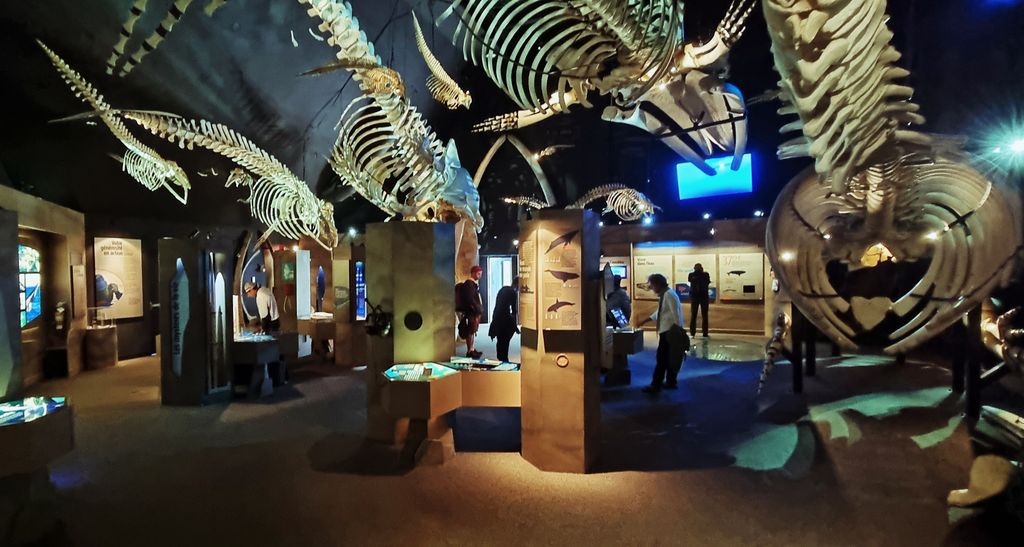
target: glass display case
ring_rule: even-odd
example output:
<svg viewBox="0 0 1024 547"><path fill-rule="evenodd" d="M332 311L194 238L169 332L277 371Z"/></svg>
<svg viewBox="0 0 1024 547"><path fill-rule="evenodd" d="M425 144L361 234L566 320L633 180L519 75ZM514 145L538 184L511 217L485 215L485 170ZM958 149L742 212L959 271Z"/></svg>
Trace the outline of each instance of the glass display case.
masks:
<svg viewBox="0 0 1024 547"><path fill-rule="evenodd" d="M457 374L457 370L442 364L431 362L411 364L397 364L388 369L383 373L388 380L392 382L430 382L438 379Z"/></svg>
<svg viewBox="0 0 1024 547"><path fill-rule="evenodd" d="M114 320L109 316L110 308L108 307L87 307L88 317L88 326L92 328L101 328L114 326Z"/></svg>
<svg viewBox="0 0 1024 547"><path fill-rule="evenodd" d="M453 357L447 362L442 364L447 367L457 370L496 371L512 371L519 370L519 364L481 358L477 359L466 357Z"/></svg>
<svg viewBox="0 0 1024 547"><path fill-rule="evenodd" d="M66 397L32 397L24 399L12 401L5 403L0 403L0 426L5 426L31 422L53 413L66 405Z"/></svg>
<svg viewBox="0 0 1024 547"><path fill-rule="evenodd" d="M274 336L267 334L261 334L244 331L235 335L234 340L236 342L244 342L251 343L275 341Z"/></svg>

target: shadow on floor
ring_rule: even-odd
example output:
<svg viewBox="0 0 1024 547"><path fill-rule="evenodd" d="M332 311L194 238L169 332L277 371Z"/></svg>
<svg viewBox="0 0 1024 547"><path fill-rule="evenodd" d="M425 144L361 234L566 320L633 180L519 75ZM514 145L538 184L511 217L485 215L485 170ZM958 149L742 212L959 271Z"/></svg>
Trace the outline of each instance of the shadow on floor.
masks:
<svg viewBox="0 0 1024 547"><path fill-rule="evenodd" d="M345 434L332 434L317 442L308 450L308 458L311 468L315 471L327 473L379 476L401 476L412 470L414 466L414 449L402 450L383 443L373 442L361 436Z"/></svg>

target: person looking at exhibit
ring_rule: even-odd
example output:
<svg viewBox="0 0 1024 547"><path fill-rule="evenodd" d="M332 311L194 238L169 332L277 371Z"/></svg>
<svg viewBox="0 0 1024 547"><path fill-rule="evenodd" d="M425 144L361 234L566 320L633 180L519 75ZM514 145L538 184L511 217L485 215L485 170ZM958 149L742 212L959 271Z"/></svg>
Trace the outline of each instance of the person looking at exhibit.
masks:
<svg viewBox="0 0 1024 547"><path fill-rule="evenodd" d="M495 307L493 311L488 334L492 340L497 338L496 354L498 361L509 362L509 348L510 342L514 335L519 333L517 317L518 305L519 277L514 277L509 286L502 287L498 292L495 298Z"/></svg>
<svg viewBox="0 0 1024 547"><path fill-rule="evenodd" d="M261 332L265 334L269 334L277 332L280 328L280 324L278 307L275 299L272 290L266 287L260 287L251 281L244 284L244 291L246 295L251 298L255 298L257 307L257 313L260 323Z"/></svg>
<svg viewBox="0 0 1024 547"><path fill-rule="evenodd" d="M483 307L478 282L482 275L483 269L478 265L471 267L470 278L456 285L456 311L459 315L459 337L465 339L467 344L467 357L474 358L480 358L483 354L475 349L475 340L479 327L483 311Z"/></svg>
<svg viewBox="0 0 1024 547"><path fill-rule="evenodd" d="M648 318L642 322L641 326L650 321L655 321L659 340L656 355L656 365L651 384L642 390L647 393L657 393L664 389L676 389L678 373L689 344L683 325L680 301L675 291L670 290L666 277L661 274L653 274L648 277L648 282L651 288L659 297L658 309Z"/></svg>
<svg viewBox="0 0 1024 547"><path fill-rule="evenodd" d="M709 297L710 275L703 268L702 264L698 263L694 265L694 271L689 274L688 279L690 290L690 305L691 311L690 334L692 337L696 337L696 325L698 310L700 311L702 322L702 336L707 339L708 335L709 321L708 315L709 305Z"/></svg>
<svg viewBox="0 0 1024 547"><path fill-rule="evenodd" d="M618 321L613 310L619 310L627 322L627 326L631 316L631 300L626 290L621 286L622 278L619 274L613 277L614 290L606 297L607 320L608 324L617 327L621 327L624 325L619 325Z"/></svg>

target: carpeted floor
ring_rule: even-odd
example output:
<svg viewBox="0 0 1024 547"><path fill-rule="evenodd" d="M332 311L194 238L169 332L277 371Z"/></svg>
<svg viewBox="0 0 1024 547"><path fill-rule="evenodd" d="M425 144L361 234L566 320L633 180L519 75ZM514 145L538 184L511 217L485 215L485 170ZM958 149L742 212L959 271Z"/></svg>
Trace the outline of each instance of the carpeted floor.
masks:
<svg viewBox="0 0 1024 547"><path fill-rule="evenodd" d="M758 339L713 338L686 361L679 390L652 396L640 392L653 368L653 344L632 359L633 385L603 390L600 468L591 475L541 473L513 452L518 445L518 411L511 408L459 410L454 419L459 455L446 466L407 469L391 453L362 443L365 408L361 372L341 372L325 366L308 366L294 372L292 385L265 401L196 408L160 407L158 393L159 371L155 357L127 361L116 367L34 387L33 394L67 394L75 406L77 448L52 466L64 529L51 543L83 546L332 545L860 545L1018 545L1024 531L1002 515L949 512L944 501L949 489L964 487L971 458L967 434L959 421L960 403L948 393L949 371L915 360L899 366L884 358L858 357L821 362L818 377L807 379L804 397L788 394L790 367L778 366L765 393L756 398Z"/></svg>

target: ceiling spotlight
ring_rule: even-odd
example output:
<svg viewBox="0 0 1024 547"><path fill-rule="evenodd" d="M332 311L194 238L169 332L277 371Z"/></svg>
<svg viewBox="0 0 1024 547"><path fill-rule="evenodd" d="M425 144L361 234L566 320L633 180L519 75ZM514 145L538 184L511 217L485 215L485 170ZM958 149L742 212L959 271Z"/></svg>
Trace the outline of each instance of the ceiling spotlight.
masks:
<svg viewBox="0 0 1024 547"><path fill-rule="evenodd" d="M520 245L519 244L519 240L518 239L514 239L513 241L513 245L516 246Z"/></svg>
<svg viewBox="0 0 1024 547"><path fill-rule="evenodd" d="M355 238L358 234L358 232L355 227L350 227L348 230L348 234L350 238Z"/></svg>
<svg viewBox="0 0 1024 547"><path fill-rule="evenodd" d="M821 237L826 240L831 240L832 238L831 234L826 233Z"/></svg>
<svg viewBox="0 0 1024 547"><path fill-rule="evenodd" d="M642 220L642 224L645 226L649 226L653 224L653 216L647 215L648 216L644 216Z"/></svg>
<svg viewBox="0 0 1024 547"><path fill-rule="evenodd" d="M294 244L292 248L293 252L298 252L299 250L299 246Z"/></svg>
<svg viewBox="0 0 1024 547"><path fill-rule="evenodd" d="M1018 138L1011 142L1009 146L1010 150L1015 154L1019 154L1024 153L1024 138Z"/></svg>
<svg viewBox="0 0 1024 547"><path fill-rule="evenodd" d="M706 212L702 214L702 218L705 220L709 220L711 217L711 213L707 212Z"/></svg>
<svg viewBox="0 0 1024 547"><path fill-rule="evenodd" d="M603 227L604 226L604 222L603 221L599 221L599 227Z"/></svg>
<svg viewBox="0 0 1024 547"><path fill-rule="evenodd" d="M714 228L712 228L709 230L709 234L713 236L715 235L716 231Z"/></svg>
<svg viewBox="0 0 1024 547"><path fill-rule="evenodd" d="M934 241L938 239L938 233L936 232L928 232L930 233L926 234L926 239Z"/></svg>
<svg viewBox="0 0 1024 547"><path fill-rule="evenodd" d="M753 216L756 217L762 217L764 216L764 212L763 211L758 209L753 212Z"/></svg>
<svg viewBox="0 0 1024 547"><path fill-rule="evenodd" d="M783 262L788 262L792 261L795 257L795 254L791 251L785 251L781 253L780 258Z"/></svg>

